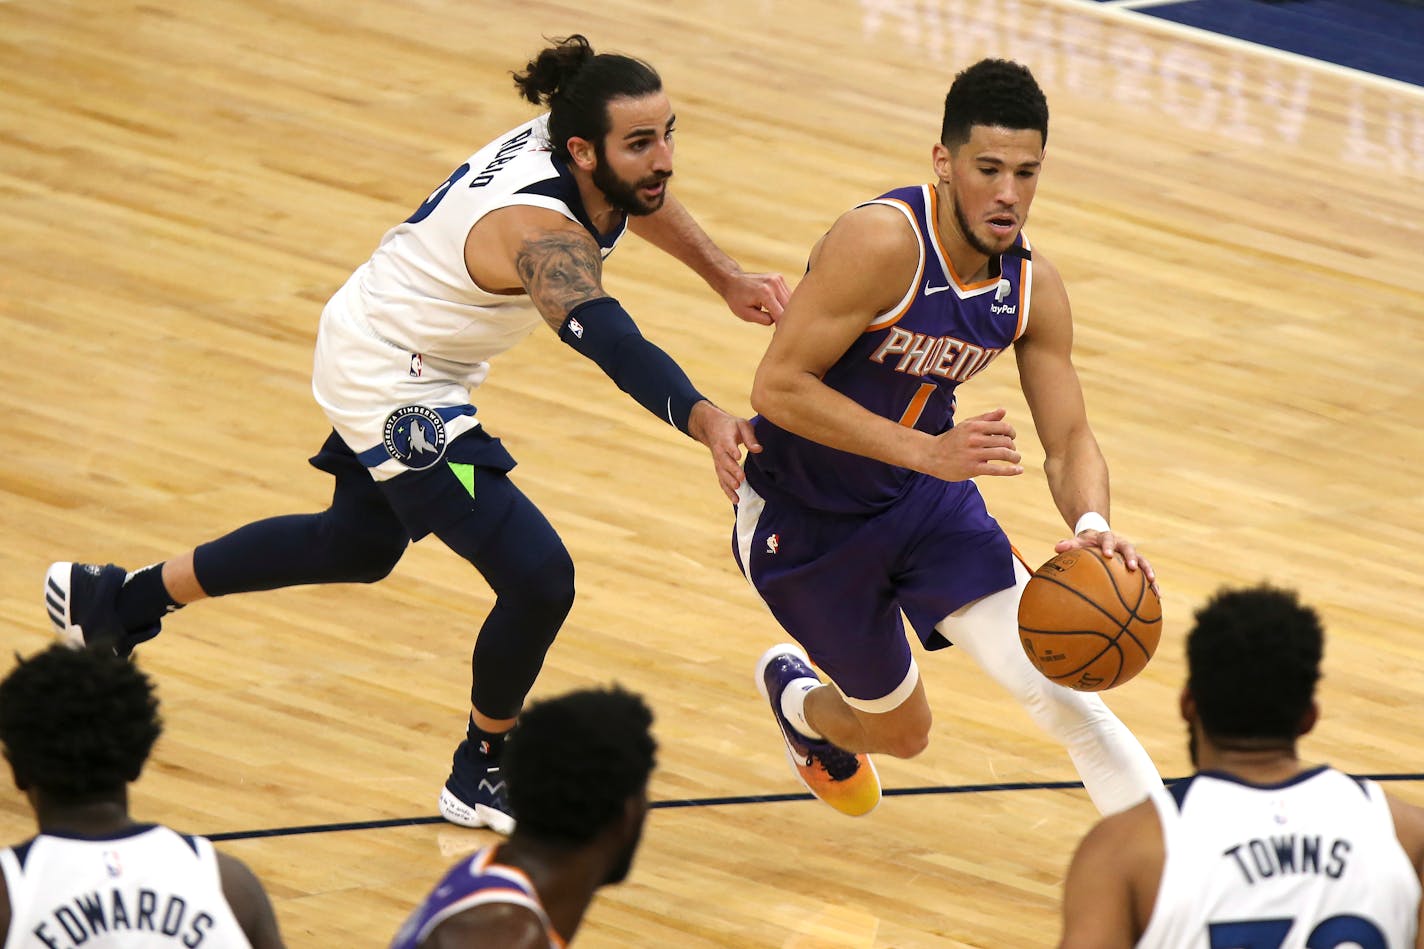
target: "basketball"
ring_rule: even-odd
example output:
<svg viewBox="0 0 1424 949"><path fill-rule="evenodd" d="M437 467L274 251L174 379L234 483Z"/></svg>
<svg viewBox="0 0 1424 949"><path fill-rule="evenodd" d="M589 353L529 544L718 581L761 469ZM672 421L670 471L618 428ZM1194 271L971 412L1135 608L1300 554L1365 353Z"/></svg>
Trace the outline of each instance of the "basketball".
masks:
<svg viewBox="0 0 1424 949"><path fill-rule="evenodd" d="M1113 688L1131 680L1147 665L1159 643L1162 618L1161 603L1142 570L1129 571L1120 555L1106 560L1096 547L1063 552L1042 565L1029 580L1019 604L1018 621L1022 646L1032 663L1050 680L1078 691L1100 691Z"/></svg>

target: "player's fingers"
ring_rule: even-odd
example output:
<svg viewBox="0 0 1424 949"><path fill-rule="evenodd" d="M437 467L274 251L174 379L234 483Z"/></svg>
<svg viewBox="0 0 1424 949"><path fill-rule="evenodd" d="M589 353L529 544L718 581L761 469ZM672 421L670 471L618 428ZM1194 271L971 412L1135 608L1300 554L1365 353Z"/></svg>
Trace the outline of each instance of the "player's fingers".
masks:
<svg viewBox="0 0 1424 949"><path fill-rule="evenodd" d="M737 419L737 430L740 443L745 445L749 452L758 453L763 449L756 437L755 430L748 419Z"/></svg>
<svg viewBox="0 0 1424 949"><path fill-rule="evenodd" d="M987 448L999 448L1006 449L1011 451L1015 450L1015 445L1012 437L1004 434L995 434L993 435L982 435L975 439L976 444L980 447Z"/></svg>
<svg viewBox="0 0 1424 949"><path fill-rule="evenodd" d="M1097 545L1102 551L1105 557L1112 558L1119 546L1115 537L1111 531L1098 532L1097 539ZM1131 545L1127 545L1129 549Z"/></svg>
<svg viewBox="0 0 1424 949"><path fill-rule="evenodd" d="M1098 535L1096 531L1086 530L1081 534L1059 541L1055 546L1055 553L1063 553L1073 549L1095 547L1099 546L1098 541Z"/></svg>
<svg viewBox="0 0 1424 949"><path fill-rule="evenodd" d="M984 461L978 467L976 474L994 476L1013 476L1022 474L1024 470L1022 466L1017 464L992 464Z"/></svg>
<svg viewBox="0 0 1424 949"><path fill-rule="evenodd" d="M1160 591L1157 587L1155 570L1147 559L1135 553L1135 557L1138 568L1142 570L1146 578L1153 588L1156 593L1160 596Z"/></svg>
<svg viewBox="0 0 1424 949"><path fill-rule="evenodd" d="M986 437L1005 437L1012 439L1016 437L1016 432L1012 424L1004 420L991 420L975 419L966 424L967 430L973 435L978 435Z"/></svg>
<svg viewBox="0 0 1424 949"><path fill-rule="evenodd" d="M734 505L738 500L737 490L741 487L742 473L739 465L733 472L719 471L719 482L724 493Z"/></svg>
<svg viewBox="0 0 1424 949"><path fill-rule="evenodd" d="M789 302L791 291L784 277L780 274L776 274L774 281L774 293L779 304L783 307Z"/></svg>

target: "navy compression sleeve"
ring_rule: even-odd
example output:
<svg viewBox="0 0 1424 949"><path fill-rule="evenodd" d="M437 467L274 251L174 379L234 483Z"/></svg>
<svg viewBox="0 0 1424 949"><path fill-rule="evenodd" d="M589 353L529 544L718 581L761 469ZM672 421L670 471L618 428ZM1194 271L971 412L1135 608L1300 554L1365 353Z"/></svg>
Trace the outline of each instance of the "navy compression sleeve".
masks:
<svg viewBox="0 0 1424 949"><path fill-rule="evenodd" d="M613 298L603 297L581 303L570 310L559 332L560 339L597 364L621 389L654 415L664 419L686 434L692 407L704 398L694 387L683 371L669 355L642 336L629 314Z"/></svg>

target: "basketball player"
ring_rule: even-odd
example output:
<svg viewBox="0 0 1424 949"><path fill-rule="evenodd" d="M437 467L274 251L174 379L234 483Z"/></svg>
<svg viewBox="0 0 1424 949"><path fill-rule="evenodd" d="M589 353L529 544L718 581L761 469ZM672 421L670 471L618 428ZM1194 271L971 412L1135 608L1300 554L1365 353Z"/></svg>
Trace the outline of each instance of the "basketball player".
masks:
<svg viewBox="0 0 1424 949"><path fill-rule="evenodd" d="M1071 864L1065 886L1062 949L1195 949L1262 949L1358 947L1424 949L1421 885L1424 874L1424 810L1392 798L1373 782L1298 760L1296 743L1318 720L1315 696L1324 637L1318 616L1291 592L1264 587L1221 591L1197 613L1187 641L1188 680L1180 698L1180 713L1188 725L1194 776L1152 793L1150 800L1100 822L1083 840Z"/></svg>
<svg viewBox="0 0 1424 949"><path fill-rule="evenodd" d="M325 306L318 333L312 390L335 429L310 463L335 477L333 501L325 512L265 519L131 575L113 565L56 563L49 570L44 599L57 633L74 641L112 643L121 654L157 634L164 613L206 597L316 583L374 582L388 575L410 542L432 533L474 566L498 597L474 644L470 722L438 801L442 815L456 824L510 831L499 765L501 746L574 599L573 563L554 528L508 476L516 461L480 423L468 390L484 381L491 360L545 324L577 352L591 359L639 404L710 449L721 487L731 498L741 479L740 445L756 450L749 425L703 399L673 359L641 335L630 316L601 286L602 260L630 228L703 275L743 320L767 323L779 314L788 291L780 275L747 274L718 249L670 193L675 115L656 71L637 59L595 52L576 34L540 52L514 80L520 94L550 111L497 138L462 163L406 221L396 226Z"/></svg>
<svg viewBox="0 0 1424 949"><path fill-rule="evenodd" d="M398 932L391 949L451 949L480 946L533 949L565 946L572 940L598 888L623 881L630 870L648 808L647 783L655 762L656 743L650 733L652 715L639 697L615 688L582 690L530 705L507 749L505 765L517 825L507 842L481 850L452 868Z"/></svg>
<svg viewBox="0 0 1424 949"><path fill-rule="evenodd" d="M902 610L928 650L956 644L1025 706L1035 721L1066 747L1097 807L1111 813L1141 801L1161 781L1141 746L1098 697L1053 685L1032 667L1018 642L1017 603L1029 576L971 479L1022 473L1013 426L1000 408L955 421L957 389L1013 345L1021 385L1045 450L1049 489L1074 535L1055 550L1094 547L1153 578L1152 569L1125 537L1110 530L1108 469L1089 425L1071 356L1072 326L1067 295L1057 270L1022 234L1044 159L1048 117L1045 97L1026 67L1002 60L984 60L959 73L946 97L940 141L932 149L934 183L897 189L845 213L811 251L809 270L786 308L756 375L752 397L760 454L748 457L733 540L737 562L783 627L801 644L773 646L757 664L756 686L768 698L798 776L818 797L847 814L864 814L880 800L879 782L867 752L913 757L928 744L932 713L901 623ZM807 657L834 683L821 684Z"/></svg>
<svg viewBox="0 0 1424 949"><path fill-rule="evenodd" d="M183 835L161 825L135 822L128 813L127 785L136 780L161 729L157 702L147 676L111 651L75 650L57 644L18 664L0 684L0 739L17 787L26 795L38 821L39 835L0 852L0 943L46 949L83 945L95 949L127 947L281 947L283 943L271 905L257 877L239 860L216 852L206 838Z"/></svg>

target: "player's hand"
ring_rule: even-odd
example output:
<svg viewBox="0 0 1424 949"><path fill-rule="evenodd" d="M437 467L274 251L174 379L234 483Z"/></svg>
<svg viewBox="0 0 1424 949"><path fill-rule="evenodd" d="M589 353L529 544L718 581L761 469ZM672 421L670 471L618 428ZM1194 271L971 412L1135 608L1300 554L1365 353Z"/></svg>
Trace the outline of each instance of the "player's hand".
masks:
<svg viewBox="0 0 1424 949"><path fill-rule="evenodd" d="M711 453L719 483L725 495L735 504L738 500L737 491L745 478L741 465L742 445L750 452L758 453L763 449L756 439L752 424L746 419L734 416L704 400L695 405L689 417L689 434L708 448Z"/></svg>
<svg viewBox="0 0 1424 949"><path fill-rule="evenodd" d="M1055 546L1055 553L1062 553L1073 549L1096 548L1108 559L1116 555L1120 556L1129 570L1142 569L1153 591L1160 597L1161 593L1156 581L1155 572L1148 560L1137 553L1135 547L1128 539L1111 531L1099 531L1091 529L1085 529L1074 537L1060 541Z"/></svg>
<svg viewBox="0 0 1424 949"><path fill-rule="evenodd" d="M1006 409L999 408L955 424L953 428L933 438L925 472L947 481L963 481L980 475L1009 476L1022 474L1021 457L1014 446L1015 430L1006 419Z"/></svg>
<svg viewBox="0 0 1424 949"><path fill-rule="evenodd" d="M745 273L737 270L730 278L722 294L725 301L734 314L744 321L765 325L773 324L780 316L790 296L790 291L783 277L776 273Z"/></svg>

